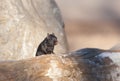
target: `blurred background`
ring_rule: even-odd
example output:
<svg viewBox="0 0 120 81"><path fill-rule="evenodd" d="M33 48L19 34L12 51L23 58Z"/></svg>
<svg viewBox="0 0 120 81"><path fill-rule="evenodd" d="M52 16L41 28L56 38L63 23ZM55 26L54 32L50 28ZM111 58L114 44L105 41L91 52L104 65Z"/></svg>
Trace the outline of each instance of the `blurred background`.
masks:
<svg viewBox="0 0 120 81"><path fill-rule="evenodd" d="M57 3L62 13L63 18L65 23L65 29L69 46L69 50L71 51L83 48L90 47L97 48L108 49L114 46L120 42L120 36L119 38L120 30L120 0L56 0Z"/></svg>

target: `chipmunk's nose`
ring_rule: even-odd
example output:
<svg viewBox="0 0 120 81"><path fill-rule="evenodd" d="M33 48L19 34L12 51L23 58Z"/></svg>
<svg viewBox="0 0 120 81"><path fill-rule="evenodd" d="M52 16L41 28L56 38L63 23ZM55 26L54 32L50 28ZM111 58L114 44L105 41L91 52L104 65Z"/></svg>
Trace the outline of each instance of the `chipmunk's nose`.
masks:
<svg viewBox="0 0 120 81"><path fill-rule="evenodd" d="M54 41L56 42L53 44L57 45L58 43L58 41Z"/></svg>

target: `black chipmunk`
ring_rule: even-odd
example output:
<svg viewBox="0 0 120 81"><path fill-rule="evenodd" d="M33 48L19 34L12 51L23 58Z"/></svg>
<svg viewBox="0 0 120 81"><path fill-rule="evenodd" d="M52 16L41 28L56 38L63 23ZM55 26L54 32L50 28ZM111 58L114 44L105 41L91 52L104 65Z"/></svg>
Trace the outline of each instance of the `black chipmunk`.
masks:
<svg viewBox="0 0 120 81"><path fill-rule="evenodd" d="M57 38L54 33L50 34L48 33L46 38L41 42L37 50L36 55L36 56L48 54L54 54L53 49L54 51L54 46L57 45L58 41L57 42Z"/></svg>

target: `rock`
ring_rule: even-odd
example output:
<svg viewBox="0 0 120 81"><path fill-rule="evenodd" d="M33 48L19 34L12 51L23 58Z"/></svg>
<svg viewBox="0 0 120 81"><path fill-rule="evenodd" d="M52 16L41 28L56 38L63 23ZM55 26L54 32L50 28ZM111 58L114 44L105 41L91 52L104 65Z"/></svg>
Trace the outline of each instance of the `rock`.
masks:
<svg viewBox="0 0 120 81"><path fill-rule="evenodd" d="M102 53L103 51L104 53L104 50L96 48L84 48L79 50L78 50L71 53L71 56L73 53L75 57L76 54L77 57L85 59L90 59Z"/></svg>
<svg viewBox="0 0 120 81"><path fill-rule="evenodd" d="M118 55L119 57L120 53L116 52L104 52L98 55L97 55L91 59L87 59L87 58L84 59L78 56L82 54L79 54L74 52L74 54L68 54L64 55L60 54L56 55L55 54L47 55L43 55L29 59L16 61L1 61L0 64L0 81L119 81L120 79L120 61ZM91 55L91 50L90 53ZM78 57L76 57L77 55Z"/></svg>
<svg viewBox="0 0 120 81"><path fill-rule="evenodd" d="M77 62L81 72L82 72L81 77L83 78L79 81L119 81L120 77L119 75L120 73L120 59L119 61L120 54L120 50L106 50L91 48L88 49L87 47L86 49L82 49L75 52L73 52L67 57L69 57L75 60L75 62Z"/></svg>
<svg viewBox="0 0 120 81"><path fill-rule="evenodd" d="M120 48L120 43L119 43L115 45L111 48L109 49L112 50L119 50Z"/></svg>
<svg viewBox="0 0 120 81"><path fill-rule="evenodd" d="M0 81L77 81L77 78L81 79L80 78L80 76L77 76L80 74L76 74L79 73L80 73L78 68L70 59L66 58L67 59L60 57L62 56L54 55L42 55L44 56L40 56L30 59L29 59L18 61L13 61L9 62L11 61L5 62L5 61L0 63ZM76 73L74 72L78 72Z"/></svg>
<svg viewBox="0 0 120 81"><path fill-rule="evenodd" d="M64 23L61 17L59 8L57 6L54 0L0 0L0 59L3 60L17 60L34 57L36 53L37 48L41 42L47 35L47 33L51 33L53 32L58 37L59 45L58 44L55 48L55 53L63 53L67 51L65 34L64 31L63 27Z"/></svg>

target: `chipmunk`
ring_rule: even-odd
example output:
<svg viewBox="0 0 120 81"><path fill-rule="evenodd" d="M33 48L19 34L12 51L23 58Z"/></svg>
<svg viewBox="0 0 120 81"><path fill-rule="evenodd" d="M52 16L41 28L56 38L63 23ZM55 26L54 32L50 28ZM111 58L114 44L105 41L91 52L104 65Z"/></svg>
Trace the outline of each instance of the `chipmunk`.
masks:
<svg viewBox="0 0 120 81"><path fill-rule="evenodd" d="M54 33L50 34L48 33L46 38L41 42L37 50L36 55L36 56L48 54L54 54L53 49L54 51L54 46L57 45L58 41L57 38Z"/></svg>

